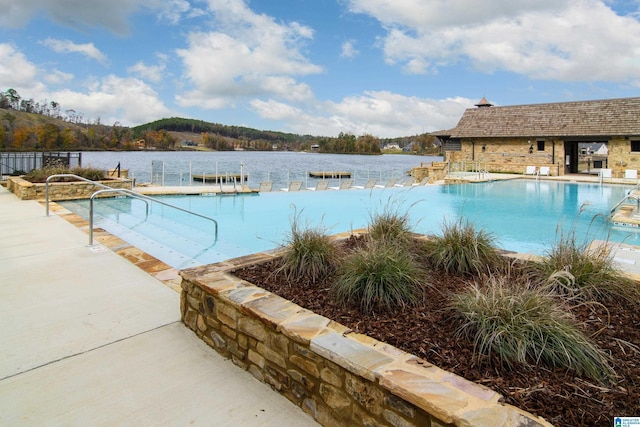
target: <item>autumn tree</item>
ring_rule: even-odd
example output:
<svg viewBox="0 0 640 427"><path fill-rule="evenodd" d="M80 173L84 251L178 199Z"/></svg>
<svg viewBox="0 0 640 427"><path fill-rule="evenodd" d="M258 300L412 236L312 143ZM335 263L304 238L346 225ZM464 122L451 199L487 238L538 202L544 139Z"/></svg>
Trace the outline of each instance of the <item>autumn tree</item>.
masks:
<svg viewBox="0 0 640 427"><path fill-rule="evenodd" d="M64 130L61 136L63 150L70 150L78 148L78 139L74 133L71 129L67 127Z"/></svg>
<svg viewBox="0 0 640 427"><path fill-rule="evenodd" d="M229 143L227 139L217 134L205 132L202 135L203 141L205 146L212 149L219 151L233 151L233 144Z"/></svg>
<svg viewBox="0 0 640 427"><path fill-rule="evenodd" d="M19 150L27 150L35 148L36 137L34 133L31 129L24 127L17 127L13 132L13 145L14 149Z"/></svg>
<svg viewBox="0 0 640 427"><path fill-rule="evenodd" d="M56 125L52 124L45 124L38 127L37 134L38 138L38 142L40 146L47 150L59 149L62 145L62 138L60 133L60 129Z"/></svg>
<svg viewBox="0 0 640 427"><path fill-rule="evenodd" d="M357 138L356 145L356 153L380 153L380 141L378 138L368 134L366 134Z"/></svg>

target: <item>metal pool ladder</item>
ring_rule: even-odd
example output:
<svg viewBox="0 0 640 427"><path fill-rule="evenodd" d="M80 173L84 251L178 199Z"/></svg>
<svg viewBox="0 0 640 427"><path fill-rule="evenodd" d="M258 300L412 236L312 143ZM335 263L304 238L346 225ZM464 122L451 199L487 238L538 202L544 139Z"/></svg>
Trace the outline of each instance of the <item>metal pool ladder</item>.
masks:
<svg viewBox="0 0 640 427"><path fill-rule="evenodd" d="M635 201L636 203L636 212L640 212L640 198L633 193L631 192L630 192L621 199L610 211L610 217L612 217L617 209L622 205L629 199Z"/></svg>
<svg viewBox="0 0 640 427"><path fill-rule="evenodd" d="M148 216L149 202L157 203L213 222L214 226L214 245L217 241L218 235L218 224L216 220L212 218L147 196L135 192L127 189L115 189L105 185L74 174L56 174L48 177L46 181L45 191L46 207L46 216L49 216L49 182L53 179L67 177L71 177L83 181L88 182L98 187L104 188L93 193L90 198L89 221L89 245L93 246L93 235L94 215L93 202L96 196L105 193L120 193L145 202L146 206L146 216Z"/></svg>

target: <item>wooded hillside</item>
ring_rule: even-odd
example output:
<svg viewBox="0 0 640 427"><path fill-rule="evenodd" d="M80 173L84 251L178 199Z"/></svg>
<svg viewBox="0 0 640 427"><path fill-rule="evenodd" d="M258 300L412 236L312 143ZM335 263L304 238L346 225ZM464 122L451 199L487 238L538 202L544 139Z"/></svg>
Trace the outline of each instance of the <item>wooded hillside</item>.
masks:
<svg viewBox="0 0 640 427"><path fill-rule="evenodd" d="M321 137L273 131L266 131L238 126L232 126L185 118L166 118L135 127L125 127L116 122L111 125L102 124L98 118L89 123L82 114L73 110L65 110L55 101L24 99L13 89L0 93L0 151L21 151L62 150L66 151L89 150L156 150L203 149L223 151L242 150L270 151L274 150L311 151L334 153L379 154L386 143L401 147L410 147L409 152L434 153L434 138L427 135L383 140L371 135L356 136L348 133L342 133L337 137Z"/></svg>

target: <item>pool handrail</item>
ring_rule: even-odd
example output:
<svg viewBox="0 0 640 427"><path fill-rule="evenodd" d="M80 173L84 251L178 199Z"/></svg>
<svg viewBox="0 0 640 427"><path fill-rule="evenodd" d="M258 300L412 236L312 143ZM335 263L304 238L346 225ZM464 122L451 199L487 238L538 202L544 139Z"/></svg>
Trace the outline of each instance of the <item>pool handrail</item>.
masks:
<svg viewBox="0 0 640 427"><path fill-rule="evenodd" d="M617 209L628 199L630 199L636 201L636 209L639 213L640 211L640 198L635 194L631 192L630 192L624 196L610 211L610 212L609 216L612 217Z"/></svg>
<svg viewBox="0 0 640 427"><path fill-rule="evenodd" d="M98 187L106 189L111 189L113 188L99 182L88 179L75 174L55 174L48 177L45 182L45 206L46 216L50 216L49 205L49 199L50 201L49 192L49 182L55 179L60 178L69 177L78 180L90 183ZM131 197L142 199L142 195L138 193L132 192Z"/></svg>
<svg viewBox="0 0 640 427"><path fill-rule="evenodd" d="M55 174L48 177L45 182L45 202L46 216L50 216L49 205L49 182L55 179L60 178L68 177L87 182L104 189L94 192L90 198L90 228L89 245L93 246L93 200L97 194L108 193L119 193L124 194L136 199L144 201L146 205L146 215L148 215L149 201L161 204L162 205L179 210L186 213L197 216L214 223L214 242L217 242L218 232L218 224L216 220L207 216L185 209L179 207L127 189L116 189L95 181L73 174Z"/></svg>
<svg viewBox="0 0 640 427"><path fill-rule="evenodd" d="M148 210L148 201L149 201L163 205L213 222L214 224L214 243L217 242L218 234L218 224L216 220L210 217L185 209L153 198L148 196L142 195L131 190L125 189L117 189L109 188L96 191L91 195L90 199L89 220L90 218L89 229L89 245L93 246L93 230L94 218L93 201L97 195L107 193L124 193L138 199L145 201Z"/></svg>

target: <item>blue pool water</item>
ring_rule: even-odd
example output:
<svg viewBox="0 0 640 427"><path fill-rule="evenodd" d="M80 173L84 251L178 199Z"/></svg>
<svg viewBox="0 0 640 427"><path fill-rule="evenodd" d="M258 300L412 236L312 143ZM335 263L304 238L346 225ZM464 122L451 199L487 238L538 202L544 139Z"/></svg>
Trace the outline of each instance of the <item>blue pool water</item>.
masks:
<svg viewBox="0 0 640 427"><path fill-rule="evenodd" d="M559 225L566 231L574 230L578 239L605 239L636 244L638 239L636 232L611 228L605 218L609 211L631 188L623 186L520 180L490 182L489 183L366 190L279 192L232 196L163 196L163 201L215 218L219 224L218 240L214 240L212 223L160 205L151 206L149 218L145 218L145 204L138 200L124 199L96 200L97 225L179 269L216 262L277 247L284 242L297 211L301 225L323 225L331 234L366 227L372 214L388 207L403 212L408 210L415 231L427 234L438 234L444 221L452 221L461 216L493 234L499 247L512 251L542 254L555 242ZM65 207L86 217L88 201L64 202Z"/></svg>

